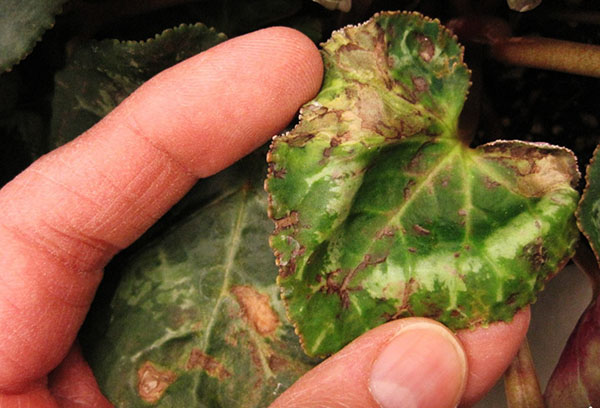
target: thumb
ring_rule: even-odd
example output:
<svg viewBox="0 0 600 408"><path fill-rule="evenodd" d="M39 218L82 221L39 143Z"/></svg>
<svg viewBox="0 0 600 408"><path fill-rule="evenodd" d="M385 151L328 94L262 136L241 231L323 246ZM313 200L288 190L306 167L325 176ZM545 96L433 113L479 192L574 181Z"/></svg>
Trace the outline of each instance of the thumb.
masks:
<svg viewBox="0 0 600 408"><path fill-rule="evenodd" d="M277 399L271 408L306 408L315 407L380 408L456 407L460 401L467 383L467 358L460 343L452 332L439 323L424 318L408 318L387 323L372 330L357 339L342 350L309 372Z"/></svg>

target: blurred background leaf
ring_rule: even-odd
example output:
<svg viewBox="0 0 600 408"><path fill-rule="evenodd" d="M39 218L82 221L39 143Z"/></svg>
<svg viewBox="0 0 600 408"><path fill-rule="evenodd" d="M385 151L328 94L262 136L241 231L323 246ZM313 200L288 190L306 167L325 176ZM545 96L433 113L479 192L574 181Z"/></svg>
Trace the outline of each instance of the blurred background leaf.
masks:
<svg viewBox="0 0 600 408"><path fill-rule="evenodd" d="M3 0L0 16L0 73L7 70L24 58L30 53L45 31L53 26L55 15L61 12L62 6L67 0Z"/></svg>

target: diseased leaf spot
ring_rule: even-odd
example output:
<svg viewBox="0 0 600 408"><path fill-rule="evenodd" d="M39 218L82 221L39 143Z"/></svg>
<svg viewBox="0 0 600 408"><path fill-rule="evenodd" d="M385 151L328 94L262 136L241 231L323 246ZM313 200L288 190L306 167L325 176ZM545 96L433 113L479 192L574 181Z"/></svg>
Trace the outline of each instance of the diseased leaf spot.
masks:
<svg viewBox="0 0 600 408"><path fill-rule="evenodd" d="M540 236L536 241L531 243L527 245L523 248L523 252L534 270L540 270L545 264L547 260L547 249L543 246L543 242Z"/></svg>
<svg viewBox="0 0 600 408"><path fill-rule="evenodd" d="M167 370L158 370L150 361L146 361L140 368L137 373L138 377L138 387L137 385L138 394L143 401L150 403L156 403L162 396L168 387L176 380L177 376L173 371Z"/></svg>
<svg viewBox="0 0 600 408"><path fill-rule="evenodd" d="M276 227L276 231L279 231L283 229L289 228L297 224L299 220L298 213L297 211L291 211L288 215L282 218L275 220Z"/></svg>
<svg viewBox="0 0 600 408"><path fill-rule="evenodd" d="M424 77L413 77L412 79L414 87L416 92L420 93L428 91L429 87L429 85Z"/></svg>
<svg viewBox="0 0 600 408"><path fill-rule="evenodd" d="M269 357L268 364L270 369L274 372L276 372L284 370L288 365L289 364L287 360L274 354Z"/></svg>
<svg viewBox="0 0 600 408"><path fill-rule="evenodd" d="M434 56L435 50L435 46L431 39L424 35L418 34L416 37L420 45L419 52L419 56L426 62L430 62Z"/></svg>
<svg viewBox="0 0 600 408"><path fill-rule="evenodd" d="M418 235L425 236L429 235L431 232L427 229L417 224L413 225L413 231L417 233Z"/></svg>
<svg viewBox="0 0 600 408"><path fill-rule="evenodd" d="M193 348L191 352L185 367L188 370L200 369L205 371L209 375L222 381L232 376L227 369L217 360L213 357L206 354L201 350L197 348Z"/></svg>
<svg viewBox="0 0 600 408"><path fill-rule="evenodd" d="M250 286L235 286L230 290L236 298L242 310L245 319L260 335L265 336L272 335L280 323L278 316L272 308L268 296L260 293Z"/></svg>

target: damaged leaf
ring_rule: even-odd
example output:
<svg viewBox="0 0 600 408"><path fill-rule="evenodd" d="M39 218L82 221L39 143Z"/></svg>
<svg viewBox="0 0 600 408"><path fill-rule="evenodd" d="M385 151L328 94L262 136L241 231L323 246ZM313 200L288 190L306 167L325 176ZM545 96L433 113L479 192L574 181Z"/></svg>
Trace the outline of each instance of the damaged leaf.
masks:
<svg viewBox="0 0 600 408"><path fill-rule="evenodd" d="M117 271L123 276L105 317L94 316L91 321L98 333L92 337L93 344L86 346L87 357L103 392L118 407L156 406L165 407L265 407L317 362L303 354L293 327L287 319L275 280L277 270L267 240L272 225L266 214L266 195L262 189L264 155L256 154L213 178L202 182L191 194L204 197L205 202L161 235L159 239L141 249ZM98 327L103 320L107 322L106 328Z"/></svg>
<svg viewBox="0 0 600 408"><path fill-rule="evenodd" d="M279 281L289 314L296 326L308 355L331 354L368 329L391 319L412 315L432 317L455 329L511 319L516 311L535 300L545 281L555 274L571 257L578 234L573 215L579 195L574 188L579 177L572 152L549 144L514 141L499 141L472 149L458 137L457 125L469 84L469 72L463 61L463 50L452 35L436 21L414 13L380 13L363 25L338 30L322 48L326 72L323 86L318 96L302 108L300 123L290 132L274 139L268 158L269 172L265 187L270 195L269 215L276 223L270 242L280 268Z"/></svg>

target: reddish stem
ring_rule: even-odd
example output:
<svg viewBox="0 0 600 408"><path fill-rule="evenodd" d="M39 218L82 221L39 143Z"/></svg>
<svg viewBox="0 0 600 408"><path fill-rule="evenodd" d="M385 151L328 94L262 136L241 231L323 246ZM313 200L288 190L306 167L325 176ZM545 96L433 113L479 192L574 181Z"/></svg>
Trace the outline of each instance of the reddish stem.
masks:
<svg viewBox="0 0 600 408"><path fill-rule="evenodd" d="M505 387L508 408L543 408L545 407L536 372L527 339L525 339L522 344L515 358L504 375Z"/></svg>
<svg viewBox="0 0 600 408"><path fill-rule="evenodd" d="M585 76L600 78L600 46L540 37L512 37L494 42L491 46L491 54L498 60L508 64L536 68L546 69Z"/></svg>
<svg viewBox="0 0 600 408"><path fill-rule="evenodd" d="M545 69L574 74L600 78L600 46L541 37L511 37L510 28L505 21L494 17L484 16L471 16L451 20L448 25L459 37L463 41L468 41L486 44L490 46L491 55L496 59L507 64L541 69Z"/></svg>

